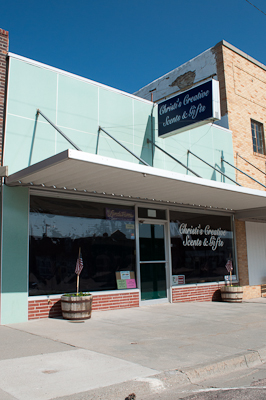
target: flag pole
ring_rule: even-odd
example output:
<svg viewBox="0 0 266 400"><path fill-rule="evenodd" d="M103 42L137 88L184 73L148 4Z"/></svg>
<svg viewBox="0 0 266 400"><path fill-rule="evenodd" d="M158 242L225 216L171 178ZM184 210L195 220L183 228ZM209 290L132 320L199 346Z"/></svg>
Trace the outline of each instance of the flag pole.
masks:
<svg viewBox="0 0 266 400"><path fill-rule="evenodd" d="M79 285L79 275L77 275L77 295L78 297Z"/></svg>
<svg viewBox="0 0 266 400"><path fill-rule="evenodd" d="M77 274L77 295L78 297L79 287L79 274ZM79 251L78 260L80 259L81 247L79 247Z"/></svg>
<svg viewBox="0 0 266 400"><path fill-rule="evenodd" d="M230 286L232 286L232 269L230 269ZM229 255L229 259L231 260L231 252Z"/></svg>

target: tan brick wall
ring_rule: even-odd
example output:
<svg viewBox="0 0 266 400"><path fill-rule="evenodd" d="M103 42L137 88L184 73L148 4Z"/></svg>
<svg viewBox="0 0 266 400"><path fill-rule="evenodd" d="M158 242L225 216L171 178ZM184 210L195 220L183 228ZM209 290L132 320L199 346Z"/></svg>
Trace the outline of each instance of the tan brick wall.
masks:
<svg viewBox="0 0 266 400"><path fill-rule="evenodd" d="M253 148L251 128L251 119L258 121L264 125L264 135L266 126L266 71L262 68L225 46L221 46L217 52L223 54L218 57L223 58L223 64L224 72L219 65L220 76L224 73L225 81L224 87L221 91L222 109L225 109L224 101L227 102L229 125L229 129L232 130L233 147L235 162L235 166L265 185L266 185L266 176L251 166L239 157L238 154L253 164L262 171L266 173L266 156L253 152ZM261 186L236 170L236 179L241 185L252 188L262 190L266 190Z"/></svg>
<svg viewBox="0 0 266 400"><path fill-rule="evenodd" d="M0 29L0 164L1 166L2 158L2 150L4 122L4 112L5 100L6 78L6 58L8 50L9 42L9 36L8 32L2 29Z"/></svg>
<svg viewBox="0 0 266 400"><path fill-rule="evenodd" d="M259 285L255 286L243 286L243 300L245 300L257 298L261 297L261 286Z"/></svg>
<svg viewBox="0 0 266 400"><path fill-rule="evenodd" d="M246 230L245 225L245 221L235 220L235 229L237 258L239 281L241 285L249 285L248 265L247 254Z"/></svg>

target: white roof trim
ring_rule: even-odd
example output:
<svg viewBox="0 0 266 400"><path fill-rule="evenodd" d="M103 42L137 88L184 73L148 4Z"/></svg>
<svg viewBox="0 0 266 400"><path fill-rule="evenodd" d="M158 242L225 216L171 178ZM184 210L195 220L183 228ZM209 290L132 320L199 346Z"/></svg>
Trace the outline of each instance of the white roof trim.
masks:
<svg viewBox="0 0 266 400"><path fill-rule="evenodd" d="M125 197L166 202L185 205L192 205L214 209L231 210L235 212L262 208L266 207L266 192L199 178L138 164L131 163L70 149L65 151L15 173L6 178L5 183L11 186L27 185L33 187L41 187L72 190L90 193L107 194Z"/></svg>
<svg viewBox="0 0 266 400"><path fill-rule="evenodd" d="M138 101L152 105L154 104L154 103L150 101L123 91L111 87L97 82L66 71L45 64L13 53L9 52L8 53L8 57L16 59L27 63L41 68L47 69L56 73L70 77L93 85L114 92L131 98Z"/></svg>

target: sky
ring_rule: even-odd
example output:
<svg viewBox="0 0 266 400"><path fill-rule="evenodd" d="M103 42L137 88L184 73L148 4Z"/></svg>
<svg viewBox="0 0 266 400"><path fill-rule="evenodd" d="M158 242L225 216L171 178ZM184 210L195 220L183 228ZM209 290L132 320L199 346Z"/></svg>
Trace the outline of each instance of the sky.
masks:
<svg viewBox="0 0 266 400"><path fill-rule="evenodd" d="M0 14L0 28L9 31L9 51L14 53L90 79L127 92L133 93L142 87L186 62L221 41L225 40L262 63L266 65L266 0L200 0L74 0L47 0L40 2L33 0L9 0L1 3Z"/></svg>

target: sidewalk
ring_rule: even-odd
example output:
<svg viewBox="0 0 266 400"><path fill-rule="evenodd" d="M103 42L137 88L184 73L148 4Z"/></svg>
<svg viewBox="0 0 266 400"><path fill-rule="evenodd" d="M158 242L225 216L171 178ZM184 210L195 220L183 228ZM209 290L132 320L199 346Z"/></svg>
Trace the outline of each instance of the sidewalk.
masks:
<svg viewBox="0 0 266 400"><path fill-rule="evenodd" d="M164 304L131 309L99 312L93 312L91 320L75 322L59 319L44 319L0 327L0 400L45 400L57 398L72 399L101 399L101 393L109 393L108 400L122 400L133 391L137 394L136 400L140 400L142 395L155 391L159 391L164 387L196 382L216 373L227 372L239 368L247 368L266 361L266 297L237 304L214 302Z"/></svg>

